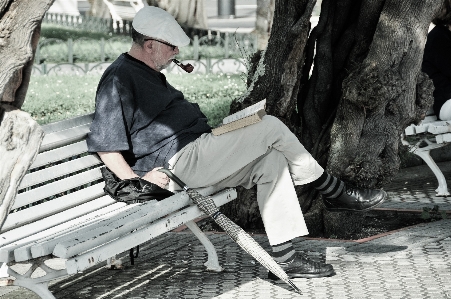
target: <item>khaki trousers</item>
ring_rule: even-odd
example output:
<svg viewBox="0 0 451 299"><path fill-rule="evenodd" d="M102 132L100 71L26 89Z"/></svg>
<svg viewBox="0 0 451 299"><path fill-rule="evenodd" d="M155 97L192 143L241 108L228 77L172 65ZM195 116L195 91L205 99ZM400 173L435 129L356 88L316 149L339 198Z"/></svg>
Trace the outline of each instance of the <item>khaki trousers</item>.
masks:
<svg viewBox="0 0 451 299"><path fill-rule="evenodd" d="M308 231L303 216L293 185L302 185L316 180L324 171L287 127L275 117L269 116L264 116L261 122L218 136L211 134L204 134L200 137L186 146L170 159L169 166L176 175L190 187L197 188L211 186L222 188L241 186L249 189L257 184L257 201L270 245L276 245L300 236L307 235ZM174 190L179 189L172 181L168 188Z"/></svg>

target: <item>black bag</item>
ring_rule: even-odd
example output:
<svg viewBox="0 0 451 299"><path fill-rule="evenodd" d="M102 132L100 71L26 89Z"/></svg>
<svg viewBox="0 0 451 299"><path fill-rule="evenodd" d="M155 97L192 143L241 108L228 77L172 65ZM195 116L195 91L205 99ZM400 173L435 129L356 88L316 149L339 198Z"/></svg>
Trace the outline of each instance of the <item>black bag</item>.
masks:
<svg viewBox="0 0 451 299"><path fill-rule="evenodd" d="M137 203L142 203L151 200L155 200L159 201L175 194L168 190L162 188L155 184L149 182L140 178L136 178L121 180L112 172L106 167L102 167L101 170L102 176L105 182L104 191L114 199L120 202L124 202L128 204Z"/></svg>

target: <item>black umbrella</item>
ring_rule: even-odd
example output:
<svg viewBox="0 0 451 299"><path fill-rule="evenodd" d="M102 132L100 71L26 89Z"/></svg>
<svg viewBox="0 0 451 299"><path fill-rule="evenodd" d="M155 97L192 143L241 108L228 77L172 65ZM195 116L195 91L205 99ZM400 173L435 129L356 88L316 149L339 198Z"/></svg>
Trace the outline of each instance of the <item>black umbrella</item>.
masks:
<svg viewBox="0 0 451 299"><path fill-rule="evenodd" d="M218 225L241 247L267 269L273 273L282 280L291 286L297 293L301 294L301 291L297 288L284 271L264 249L246 232L227 217L220 212L213 200L211 196L204 196L195 190L190 188L169 170L165 169L159 169L159 171L164 173L177 184L184 189L193 202L198 206L201 211L213 218Z"/></svg>

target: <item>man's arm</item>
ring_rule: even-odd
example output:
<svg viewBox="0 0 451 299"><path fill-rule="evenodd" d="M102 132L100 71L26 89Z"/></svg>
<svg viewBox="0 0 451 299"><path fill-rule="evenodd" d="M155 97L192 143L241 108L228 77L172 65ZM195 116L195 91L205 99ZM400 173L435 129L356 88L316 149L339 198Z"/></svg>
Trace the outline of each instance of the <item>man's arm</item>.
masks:
<svg viewBox="0 0 451 299"><path fill-rule="evenodd" d="M133 171L125 160L120 152L97 152L97 153L105 165L121 180L133 178L139 176Z"/></svg>
<svg viewBox="0 0 451 299"><path fill-rule="evenodd" d="M139 177L131 168L125 160L120 152L97 152L97 153L105 165L121 180L134 178ZM169 180L166 174L156 171L162 167L158 167L145 174L142 179L146 180L163 188L168 184Z"/></svg>

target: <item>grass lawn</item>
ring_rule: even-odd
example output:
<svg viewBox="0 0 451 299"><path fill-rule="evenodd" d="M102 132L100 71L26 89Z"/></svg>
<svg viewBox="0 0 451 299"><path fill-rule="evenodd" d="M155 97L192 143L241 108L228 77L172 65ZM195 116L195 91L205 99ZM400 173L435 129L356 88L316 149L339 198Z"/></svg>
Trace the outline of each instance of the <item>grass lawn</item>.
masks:
<svg viewBox="0 0 451 299"><path fill-rule="evenodd" d="M81 76L71 75L57 75L41 76L37 75L32 77L25 102L22 109L30 114L40 125L66 119L93 112L95 104L95 94L100 75L85 75ZM190 101L198 103L201 109L208 118L211 126L217 126L229 112L229 106L232 100L245 91L245 81L238 75L230 75L218 74L214 75L186 74L168 74L167 78L170 84L183 92L186 98Z"/></svg>

